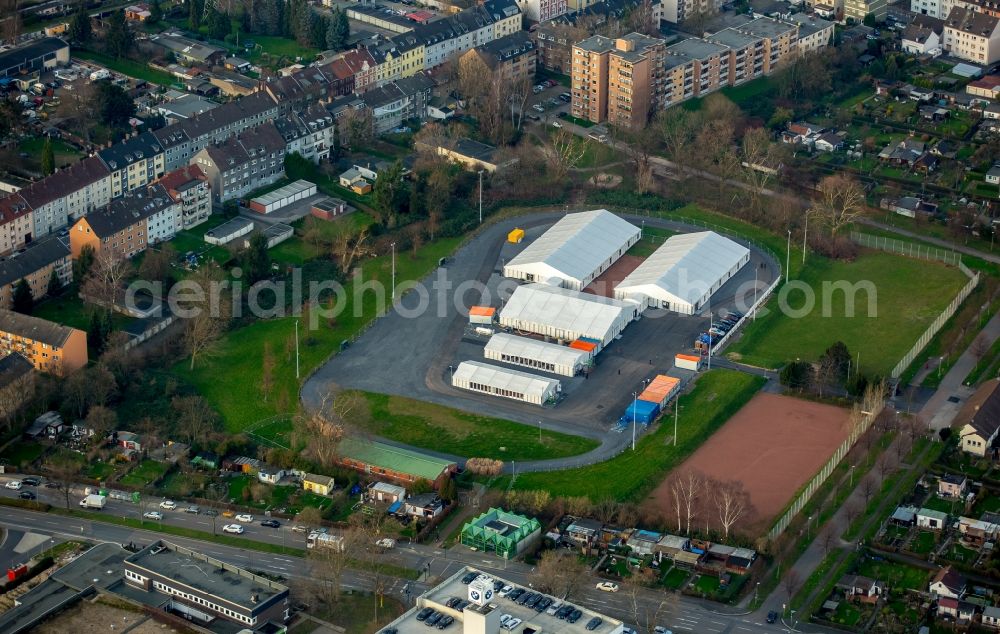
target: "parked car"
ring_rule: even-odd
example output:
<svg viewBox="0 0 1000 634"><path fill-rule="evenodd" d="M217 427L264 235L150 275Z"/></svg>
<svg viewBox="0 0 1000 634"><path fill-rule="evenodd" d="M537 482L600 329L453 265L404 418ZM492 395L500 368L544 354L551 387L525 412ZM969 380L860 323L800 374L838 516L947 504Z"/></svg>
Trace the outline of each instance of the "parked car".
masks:
<svg viewBox="0 0 1000 634"><path fill-rule="evenodd" d="M162 520L164 516L161 512L157 511L149 511L143 514L143 518L157 521Z"/></svg>
<svg viewBox="0 0 1000 634"><path fill-rule="evenodd" d="M473 581L479 576L479 572L470 572L463 576L460 582L465 585L469 585Z"/></svg>
<svg viewBox="0 0 1000 634"><path fill-rule="evenodd" d="M13 480L5 483L5 488L15 490L20 490L22 487L22 482L19 480Z"/></svg>
<svg viewBox="0 0 1000 634"><path fill-rule="evenodd" d="M654 633L657 634L673 634L672 630L670 630L662 626L658 625L654 627Z"/></svg>
<svg viewBox="0 0 1000 634"><path fill-rule="evenodd" d="M251 514L239 514L234 517L238 522L251 523L253 522L254 518Z"/></svg>
<svg viewBox="0 0 1000 634"><path fill-rule="evenodd" d="M449 608L454 608L461 600L461 598L457 597L452 597L444 604Z"/></svg>
<svg viewBox="0 0 1000 634"><path fill-rule="evenodd" d="M619 588L618 584L611 582L607 581L603 581L596 584L596 589L607 592L618 592Z"/></svg>
<svg viewBox="0 0 1000 634"><path fill-rule="evenodd" d="M564 619L569 623L574 623L578 621L582 616L582 611L578 609L574 609L572 613Z"/></svg>
<svg viewBox="0 0 1000 634"><path fill-rule="evenodd" d="M438 622L436 627L441 630L445 629L453 623L455 619L451 615L446 615Z"/></svg>
<svg viewBox="0 0 1000 634"><path fill-rule="evenodd" d="M22 479L21 481L24 486L38 486L41 482L39 478L33 476L29 476Z"/></svg>
<svg viewBox="0 0 1000 634"><path fill-rule="evenodd" d="M261 521L260 525L264 527L275 528L280 528L280 522L276 520L272 519L268 519Z"/></svg>
<svg viewBox="0 0 1000 634"><path fill-rule="evenodd" d="M160 508L166 510L173 510L177 508L176 503L170 500L163 500L159 505Z"/></svg>
<svg viewBox="0 0 1000 634"><path fill-rule="evenodd" d="M307 526L301 525L294 525L291 530L298 533L305 533L309 532L309 528Z"/></svg>
<svg viewBox="0 0 1000 634"><path fill-rule="evenodd" d="M29 500L35 500L37 496L33 492L24 490L19 495L20 499Z"/></svg>
<svg viewBox="0 0 1000 634"><path fill-rule="evenodd" d="M532 105L532 109L540 113L544 113L545 111L545 107L540 104L535 103L537 104Z"/></svg>
<svg viewBox="0 0 1000 634"><path fill-rule="evenodd" d="M504 627L508 621L512 618L513 618L512 615L504 613L500 617L500 623L501 627Z"/></svg>
<svg viewBox="0 0 1000 634"><path fill-rule="evenodd" d="M434 626L445 616L441 613L436 612L430 616L423 622L427 626Z"/></svg>
<svg viewBox="0 0 1000 634"><path fill-rule="evenodd" d="M514 589L508 593L507 598L512 601L517 601L517 599L525 593L525 589L519 587Z"/></svg>
<svg viewBox="0 0 1000 634"><path fill-rule="evenodd" d="M553 120L551 125L556 128L562 128L563 124L558 120Z"/></svg>
<svg viewBox="0 0 1000 634"><path fill-rule="evenodd" d="M594 617L587 623L586 628L588 631L592 631L596 629L603 623L603 619L600 617Z"/></svg>
<svg viewBox="0 0 1000 634"><path fill-rule="evenodd" d="M435 611L431 608L425 607L417 613L416 618L419 621L424 621Z"/></svg>
<svg viewBox="0 0 1000 634"><path fill-rule="evenodd" d="M239 524L227 524L223 526L223 532L233 534L243 534L244 530L243 526Z"/></svg>
<svg viewBox="0 0 1000 634"><path fill-rule="evenodd" d="M513 591L513 587L509 585L504 585L499 592L499 596L505 597L507 596Z"/></svg>
<svg viewBox="0 0 1000 634"><path fill-rule="evenodd" d="M778 614L777 612L772 610L768 613L766 621L770 624L774 624L777 620L778 618Z"/></svg>
<svg viewBox="0 0 1000 634"><path fill-rule="evenodd" d="M201 512L199 507L195 505L191 505L184 508L183 512L197 515Z"/></svg>
<svg viewBox="0 0 1000 634"><path fill-rule="evenodd" d="M513 618L509 620L506 623L503 628L509 631L512 631L518 626L522 623L522 620L518 618Z"/></svg>
<svg viewBox="0 0 1000 634"><path fill-rule="evenodd" d="M217 517L219 513L214 509L207 509L203 514L209 517Z"/></svg>

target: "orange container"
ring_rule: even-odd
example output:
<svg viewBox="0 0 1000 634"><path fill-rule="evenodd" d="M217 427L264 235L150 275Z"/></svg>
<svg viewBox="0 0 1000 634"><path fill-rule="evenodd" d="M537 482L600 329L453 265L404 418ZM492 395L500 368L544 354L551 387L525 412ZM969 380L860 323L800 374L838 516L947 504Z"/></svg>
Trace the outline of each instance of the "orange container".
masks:
<svg viewBox="0 0 1000 634"><path fill-rule="evenodd" d="M657 375L644 391L639 395L638 399L659 404L662 408L670 399L679 387L680 381L676 378L663 375Z"/></svg>
<svg viewBox="0 0 1000 634"><path fill-rule="evenodd" d="M472 306L469 310L469 315L488 317L494 317L496 310L494 307L484 306Z"/></svg>
<svg viewBox="0 0 1000 634"><path fill-rule="evenodd" d="M569 345L570 348L581 350L588 352L593 352L597 349L597 344L592 342L578 339L573 341Z"/></svg>

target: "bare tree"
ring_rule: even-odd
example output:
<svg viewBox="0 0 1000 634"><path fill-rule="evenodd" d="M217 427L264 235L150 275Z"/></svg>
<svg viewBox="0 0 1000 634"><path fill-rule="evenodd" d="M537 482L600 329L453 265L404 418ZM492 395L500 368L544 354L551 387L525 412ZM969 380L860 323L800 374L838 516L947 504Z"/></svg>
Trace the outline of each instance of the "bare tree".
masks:
<svg viewBox="0 0 1000 634"><path fill-rule="evenodd" d="M568 172L579 164L586 154L589 144L588 140L581 139L565 128L560 128L551 136L550 143L541 150L546 157L549 166L551 179L559 180L565 178Z"/></svg>
<svg viewBox="0 0 1000 634"><path fill-rule="evenodd" d="M335 605L341 593L344 574L351 562L352 554L365 551L365 541L361 529L355 526L351 526L340 533L344 541L338 546L327 546L319 545L307 551L307 568L312 584L312 592L329 607Z"/></svg>
<svg viewBox="0 0 1000 634"><path fill-rule="evenodd" d="M854 523L854 522L861 513L861 508L859 504L856 500L851 500L844 508L844 514L849 526Z"/></svg>
<svg viewBox="0 0 1000 634"><path fill-rule="evenodd" d="M779 144L773 142L769 131L762 127L749 129L744 135L742 145L742 155L744 164L743 179L747 185L750 196L750 209L755 213L759 212L761 199L767 187L777 175L783 161L783 153Z"/></svg>
<svg viewBox="0 0 1000 634"><path fill-rule="evenodd" d="M535 588L563 599L568 599L579 590L588 579L589 568L576 555L563 550L549 550L544 552L534 570L529 576L533 586Z"/></svg>
<svg viewBox="0 0 1000 634"><path fill-rule="evenodd" d="M596 518L600 521L605 524L612 522L617 513L618 509L619 503L613 499L609 498L605 498L594 505L593 510Z"/></svg>
<svg viewBox="0 0 1000 634"><path fill-rule="evenodd" d="M334 395L328 395L316 412L301 415L296 418L295 425L299 439L305 446L304 452L321 466L329 468L336 464L340 444L348 429L350 420L357 415L366 402L357 391L342 391Z"/></svg>
<svg viewBox="0 0 1000 634"><path fill-rule="evenodd" d="M741 519L751 514L753 509L749 495L741 483L737 481L723 482L716 490L714 499L719 521L723 529L724 540L728 540L732 527Z"/></svg>
<svg viewBox="0 0 1000 634"><path fill-rule="evenodd" d="M793 569L789 569L781 580L781 584L786 593L789 600L802 588L802 580L797 570Z"/></svg>
<svg viewBox="0 0 1000 634"><path fill-rule="evenodd" d="M198 358L213 355L217 350L219 339L226 330L232 313L232 307L217 290L224 286L224 275L218 266L205 266L196 271L188 280L197 291L186 293L178 293L178 304L187 314L182 316L184 320L184 331L182 337L185 349L190 356L190 370L194 370Z"/></svg>
<svg viewBox="0 0 1000 634"><path fill-rule="evenodd" d="M810 209L820 220L831 235L836 235L840 230L864 216L867 210L864 191L860 184L850 176L838 173L823 178L817 186L818 195Z"/></svg>
<svg viewBox="0 0 1000 634"><path fill-rule="evenodd" d="M16 415L21 409L22 405L33 397L35 390L35 373L30 371L25 374L14 378L0 389L0 419L8 428L12 423Z"/></svg>
<svg viewBox="0 0 1000 634"><path fill-rule="evenodd" d="M331 251L335 260L339 262L341 271L346 275L350 273L355 261L370 252L367 243L369 236L369 229L365 227L359 227L350 223L336 223L335 231L331 243Z"/></svg>
<svg viewBox="0 0 1000 634"><path fill-rule="evenodd" d="M67 454L57 454L52 458L45 462L45 469L48 479L55 484L57 489L63 494L66 509L70 509L70 502L71 490L74 482L80 471L80 465Z"/></svg>
<svg viewBox="0 0 1000 634"><path fill-rule="evenodd" d="M121 253L117 252L110 247L105 247L98 251L85 279L82 284L82 295L107 308L111 308L123 295L124 290L122 282L132 273L132 266Z"/></svg>
<svg viewBox="0 0 1000 634"><path fill-rule="evenodd" d="M874 475L870 474L864 478L860 484L860 491L865 501L867 506L879 489L879 485Z"/></svg>
<svg viewBox="0 0 1000 634"><path fill-rule="evenodd" d="M887 475L894 471L898 467L894 456L886 452L882 454L876 464L876 468L881 479L884 480Z"/></svg>
<svg viewBox="0 0 1000 634"><path fill-rule="evenodd" d="M175 396L170 403L176 416L178 433L187 439L189 445L200 441L203 442L214 429L218 421L218 415L201 396L193 395L189 396Z"/></svg>
<svg viewBox="0 0 1000 634"><path fill-rule="evenodd" d="M832 524L824 528L817 539L819 545L825 557L831 551L837 540L837 536Z"/></svg>
<svg viewBox="0 0 1000 634"><path fill-rule="evenodd" d="M697 510L697 500L702 493L706 485L707 478L700 472L693 469L689 469L679 477L681 500L685 515L685 534L690 536L692 520Z"/></svg>

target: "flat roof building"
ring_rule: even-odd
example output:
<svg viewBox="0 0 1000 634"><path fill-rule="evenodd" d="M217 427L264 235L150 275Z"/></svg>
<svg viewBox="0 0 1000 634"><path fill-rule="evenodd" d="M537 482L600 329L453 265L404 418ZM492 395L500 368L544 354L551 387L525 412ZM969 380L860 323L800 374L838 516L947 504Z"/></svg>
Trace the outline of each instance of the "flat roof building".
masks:
<svg viewBox="0 0 1000 634"><path fill-rule="evenodd" d="M411 484L419 480L427 480L437 487L458 468L455 462L445 459L375 441L370 441L354 438L346 438L339 444L338 461L341 465L380 479L387 479L402 484Z"/></svg>
<svg viewBox="0 0 1000 634"><path fill-rule="evenodd" d="M503 267L503 276L531 282L558 280L558 285L571 289L582 290L621 257L633 245L640 239L641 231L638 227L604 209L567 214Z"/></svg>
<svg viewBox="0 0 1000 634"><path fill-rule="evenodd" d="M615 287L615 297L621 300L632 300L644 307L663 308L684 314L694 314L709 300L710 296L732 277L749 261L750 253L749 249L729 239L712 232L699 232L672 236L638 267Z"/></svg>
<svg viewBox="0 0 1000 634"><path fill-rule="evenodd" d="M312 196L316 194L317 188L315 184L304 180L298 180L250 200L249 208L259 213L267 214Z"/></svg>
<svg viewBox="0 0 1000 634"><path fill-rule="evenodd" d="M561 381L499 366L473 361L464 361L455 368L451 380L453 386L458 388L539 405L543 405L556 400L561 392Z"/></svg>
<svg viewBox="0 0 1000 634"><path fill-rule="evenodd" d="M584 338L591 339L597 344L593 352L598 352L620 334L629 323L637 317L640 309L638 305L601 296L569 290L538 283L518 286L500 312L499 322L502 326L564 340Z"/></svg>
<svg viewBox="0 0 1000 634"><path fill-rule="evenodd" d="M70 47L64 40L54 37L48 37L31 43L10 49L0 53L0 77L14 77L22 74L26 75L35 72L43 72L60 64L67 64L70 59Z"/></svg>
<svg viewBox="0 0 1000 634"><path fill-rule="evenodd" d="M532 368L556 374L572 377L581 371L591 360L591 353L570 347L506 333L495 333L490 339L483 350L486 359Z"/></svg>
<svg viewBox="0 0 1000 634"><path fill-rule="evenodd" d="M537 519L510 513L498 508L492 508L463 525L460 538L462 544L479 551L494 553L503 558L510 559L519 555L536 541L541 533L541 526Z"/></svg>

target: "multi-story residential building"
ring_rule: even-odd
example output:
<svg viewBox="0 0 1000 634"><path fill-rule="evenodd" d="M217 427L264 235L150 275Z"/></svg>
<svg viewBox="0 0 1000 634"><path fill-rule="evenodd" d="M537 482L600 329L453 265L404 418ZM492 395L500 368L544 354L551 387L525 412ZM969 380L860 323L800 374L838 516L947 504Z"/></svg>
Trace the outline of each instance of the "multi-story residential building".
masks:
<svg viewBox="0 0 1000 634"><path fill-rule="evenodd" d="M568 11L567 0L518 0L518 6L526 19L536 23L550 20L564 14Z"/></svg>
<svg viewBox="0 0 1000 634"><path fill-rule="evenodd" d="M111 197L115 198L152 182L165 173L165 154L162 146L155 135L146 132L98 152L98 155L110 171L111 183Z"/></svg>
<svg viewBox="0 0 1000 634"><path fill-rule="evenodd" d="M910 24L906 26L901 37L901 49L905 52L915 55L937 55L942 52L944 28L944 21L927 15L917 15Z"/></svg>
<svg viewBox="0 0 1000 634"><path fill-rule="evenodd" d="M100 207L107 205L112 196L111 173L106 164L98 156L89 156L66 168L57 171L45 180L46 186L58 191L65 192L65 204L67 215L67 221L73 221Z"/></svg>
<svg viewBox="0 0 1000 634"><path fill-rule="evenodd" d="M198 225L208 219L212 211L211 190L209 180L197 165L187 165L166 174L156 182L163 186L173 201L179 205L180 224L183 229L188 229Z"/></svg>
<svg viewBox="0 0 1000 634"><path fill-rule="evenodd" d="M173 236L181 225L179 208L162 185L152 185L114 199L105 209L97 210L76 222L70 230L70 246L73 259L78 258L83 249L89 245L96 254L106 250L117 256L130 258L144 251L149 244L168 239Z"/></svg>
<svg viewBox="0 0 1000 634"><path fill-rule="evenodd" d="M925 15L943 20L947 18L953 7L972 8L975 3L964 0L911 0L910 9L914 14Z"/></svg>
<svg viewBox="0 0 1000 634"><path fill-rule="evenodd" d="M273 121L275 126L284 139L286 146L286 154L296 153L316 163L329 158L331 148L334 142L335 130L334 117L324 108L317 104L297 113Z"/></svg>
<svg viewBox="0 0 1000 634"><path fill-rule="evenodd" d="M537 47L526 31L515 34L503 37L469 51L462 55L463 64L465 59L478 59L493 72L493 78L499 81L501 77L506 82L533 81L537 65Z"/></svg>
<svg viewBox="0 0 1000 634"><path fill-rule="evenodd" d="M86 365L88 360L86 332L31 316L0 309L0 351L5 354L18 353L30 361L37 370L59 376L63 376Z"/></svg>
<svg viewBox="0 0 1000 634"><path fill-rule="evenodd" d="M730 28L718 32L705 38L709 41L730 48L728 71L728 78L723 78L727 85L735 86L763 75L764 53L764 44L761 38ZM668 54L673 49L668 46ZM675 89L673 93L676 97L677 93ZM672 93L668 88L668 94Z"/></svg>
<svg viewBox="0 0 1000 634"><path fill-rule="evenodd" d="M368 88L376 83L376 69L377 62L365 48L357 48L343 53L331 63L339 69L343 67L350 73L350 86L342 92L343 96L365 92ZM343 71L337 70L338 75Z"/></svg>
<svg viewBox="0 0 1000 634"><path fill-rule="evenodd" d="M692 97L699 97L715 91L729 84L729 80L735 71L731 66L733 49L714 41L692 38L667 47L667 103L674 104ZM752 63L748 58L745 64Z"/></svg>
<svg viewBox="0 0 1000 634"><path fill-rule="evenodd" d="M372 122L374 134L380 134L398 127L407 119L427 120L427 106L431 99L434 82L427 75L422 74L402 79L368 91L361 96Z"/></svg>
<svg viewBox="0 0 1000 634"><path fill-rule="evenodd" d="M943 49L953 56L980 64L992 64L1000 59L1000 18L968 8L956 7L949 13L944 25Z"/></svg>
<svg viewBox="0 0 1000 634"><path fill-rule="evenodd" d="M601 0L585 7L539 24L530 33L536 40L538 49L539 65L546 69L568 74L572 65L572 45L587 36L596 34L607 35L606 31L610 31L641 4L640 0Z"/></svg>
<svg viewBox="0 0 1000 634"><path fill-rule="evenodd" d="M825 48L831 44L834 34L834 23L815 16L803 13L795 13L788 18L788 22L798 25L798 46L799 52L804 54Z"/></svg>
<svg viewBox="0 0 1000 634"><path fill-rule="evenodd" d="M66 225L68 214L66 203L66 192L48 186L48 177L35 182L17 192L33 211L32 217L33 223L33 237L37 239L61 228Z"/></svg>
<svg viewBox="0 0 1000 634"><path fill-rule="evenodd" d="M496 39L519 32L524 28L522 13L514 0L486 0L479 6L493 24L494 30L493 37Z"/></svg>
<svg viewBox="0 0 1000 634"><path fill-rule="evenodd" d="M124 560L124 580L131 592L136 594L141 602L162 607L167 612L184 615L194 622L217 622L224 631L235 631L274 632L283 631L290 615L289 591L286 586L229 564L224 564L204 554L161 540L155 542Z"/></svg>
<svg viewBox="0 0 1000 634"><path fill-rule="evenodd" d="M264 90L226 104L195 117L157 130L153 134L161 143L165 151L164 171L171 171L189 163L191 158L201 150L211 144L219 143L248 128L256 126L277 116L279 111L277 104Z"/></svg>
<svg viewBox="0 0 1000 634"><path fill-rule="evenodd" d="M15 257L0 258L0 308L10 309L15 287L22 279L29 284L34 299L38 301L47 295L50 281L54 274L63 287L72 281L72 268L69 247L61 236L49 236L32 243Z"/></svg>
<svg viewBox="0 0 1000 634"><path fill-rule="evenodd" d="M667 22L678 23L683 22L687 19L695 15L701 14L706 15L715 15L724 3L722 0L663 0L660 4L660 12L659 17Z"/></svg>
<svg viewBox="0 0 1000 634"><path fill-rule="evenodd" d="M198 165L209 179L214 200L219 203L238 198L252 191L272 184L284 176L284 158L286 146L284 140L271 121L246 130L224 142L211 145L197 153L191 163Z"/></svg>
<svg viewBox="0 0 1000 634"><path fill-rule="evenodd" d="M872 15L877 22L881 22L885 20L888 10L888 0L844 0L844 17L849 20L853 20L860 23L869 15Z"/></svg>
<svg viewBox="0 0 1000 634"><path fill-rule="evenodd" d="M599 124L614 117L614 121L629 125L641 125L646 122L650 113L662 105L664 93L663 75L664 41L633 33L614 40L597 34L574 45L571 80L573 115Z"/></svg>
<svg viewBox="0 0 1000 634"><path fill-rule="evenodd" d="M736 28L741 32L752 36L761 38L763 45L762 74L768 75L774 72L787 60L792 58L797 51L798 25L771 18L762 17Z"/></svg>
<svg viewBox="0 0 1000 634"><path fill-rule="evenodd" d="M16 192L0 199L0 254L6 254L22 247L33 239L34 233L33 211L26 201Z"/></svg>

